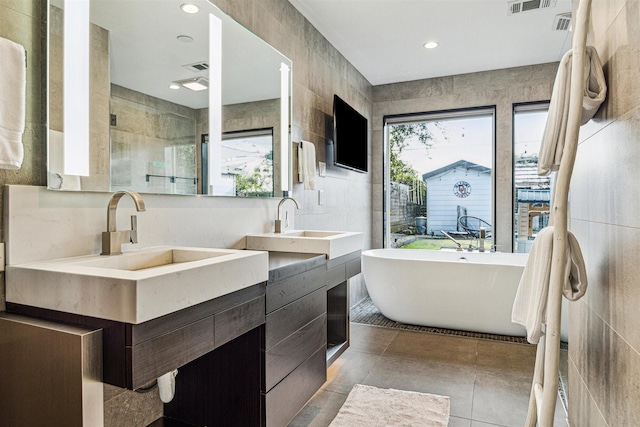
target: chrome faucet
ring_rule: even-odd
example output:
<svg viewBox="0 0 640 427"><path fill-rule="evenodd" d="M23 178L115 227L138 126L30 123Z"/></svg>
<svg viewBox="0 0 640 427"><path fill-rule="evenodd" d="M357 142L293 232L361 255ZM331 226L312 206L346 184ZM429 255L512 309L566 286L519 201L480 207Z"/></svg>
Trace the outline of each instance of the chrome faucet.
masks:
<svg viewBox="0 0 640 427"><path fill-rule="evenodd" d="M479 252L485 252L484 241L485 243L486 235L486 230L484 227L480 227L479 230L478 244L478 248Z"/></svg>
<svg viewBox="0 0 640 427"><path fill-rule="evenodd" d="M446 232L444 230L440 230L443 235L444 235L452 241L457 245L456 251L463 251L461 243L459 242L451 236Z"/></svg>
<svg viewBox="0 0 640 427"><path fill-rule="evenodd" d="M102 251L101 255L113 255L122 254L121 244L126 243L138 243L137 234L137 215L131 215L131 230L117 231L116 222L116 209L119 201L126 193L133 198L137 212L146 210L144 202L142 198L137 192L130 190L122 190L113 194L108 204L107 225L107 231L102 233Z"/></svg>
<svg viewBox="0 0 640 427"><path fill-rule="evenodd" d="M280 217L280 208L283 204L285 201L289 200L293 201L295 204L297 209L301 209L298 203L294 198L290 197L285 197L279 202L278 207L277 214L277 218L275 221L275 228L274 232L277 233L282 233L283 229L282 225L282 221ZM286 215L284 228L287 228L289 224L288 221L288 213L287 211Z"/></svg>

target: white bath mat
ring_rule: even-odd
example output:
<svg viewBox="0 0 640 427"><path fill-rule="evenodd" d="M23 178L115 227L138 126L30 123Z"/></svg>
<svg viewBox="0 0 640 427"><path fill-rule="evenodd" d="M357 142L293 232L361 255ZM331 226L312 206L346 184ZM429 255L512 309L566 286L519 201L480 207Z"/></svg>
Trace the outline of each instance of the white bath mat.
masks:
<svg viewBox="0 0 640 427"><path fill-rule="evenodd" d="M353 388L337 415L329 427L413 427L417 426L424 427L447 427L449 419L450 401L449 397L417 392L388 389L382 389L365 385L357 384Z"/></svg>

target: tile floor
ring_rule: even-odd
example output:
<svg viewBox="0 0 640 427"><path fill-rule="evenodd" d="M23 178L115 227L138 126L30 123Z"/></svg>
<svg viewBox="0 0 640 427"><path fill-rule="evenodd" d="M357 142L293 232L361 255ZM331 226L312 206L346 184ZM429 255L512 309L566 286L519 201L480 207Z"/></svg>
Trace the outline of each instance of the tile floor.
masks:
<svg viewBox="0 0 640 427"><path fill-rule="evenodd" d="M327 381L290 424L290 427L319 427L328 426L346 399L353 385L358 383L384 388L392 388L445 395L451 397L451 408L450 427L484 427L507 426L522 427L526 418L531 380L535 358L535 347L523 344L400 330L351 323L351 347L329 368ZM555 419L555 427L567 427L566 418L561 402L558 398Z"/></svg>

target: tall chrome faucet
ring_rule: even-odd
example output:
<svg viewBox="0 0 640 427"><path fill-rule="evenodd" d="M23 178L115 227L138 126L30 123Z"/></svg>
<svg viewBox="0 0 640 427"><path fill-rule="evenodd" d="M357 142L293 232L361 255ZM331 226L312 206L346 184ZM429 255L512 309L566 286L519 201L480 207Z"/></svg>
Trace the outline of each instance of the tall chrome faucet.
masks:
<svg viewBox="0 0 640 427"><path fill-rule="evenodd" d="M138 212L146 210L144 202L141 196L137 192L130 190L122 190L113 194L108 204L107 225L107 231L102 233L102 251L101 255L111 255L122 254L121 244L126 243L137 243L137 215L131 215L131 230L117 231L116 222L116 211L117 205L121 198L126 194L132 197Z"/></svg>
<svg viewBox="0 0 640 427"><path fill-rule="evenodd" d="M294 198L290 197L285 197L279 202L278 207L277 214L277 218L275 221L275 233L282 233L283 229L282 225L282 221L280 215L280 208L283 204L285 201L289 200L293 201L295 204L297 209L301 209L298 203ZM285 224L284 228L288 228L288 213L286 213Z"/></svg>
<svg viewBox="0 0 640 427"><path fill-rule="evenodd" d="M478 240L479 240L478 244L478 248L479 252L485 252L484 241L485 243L486 235L486 230L484 227L480 227Z"/></svg>

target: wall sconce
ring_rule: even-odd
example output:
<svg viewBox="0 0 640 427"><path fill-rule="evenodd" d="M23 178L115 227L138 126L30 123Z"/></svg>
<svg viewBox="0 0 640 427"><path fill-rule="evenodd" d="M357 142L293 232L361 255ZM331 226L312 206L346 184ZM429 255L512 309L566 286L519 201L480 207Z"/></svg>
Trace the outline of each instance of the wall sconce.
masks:
<svg viewBox="0 0 640 427"><path fill-rule="evenodd" d="M64 148L63 170L65 175L89 176L89 145L90 141L89 120L89 87L90 21L90 0L76 0L74 1L65 1L64 10L64 31L63 35L64 59L63 65L64 79L64 103L63 112L64 140L63 144Z"/></svg>
<svg viewBox="0 0 640 427"><path fill-rule="evenodd" d="M280 69L281 79L281 96L280 110L281 128L280 133L281 139L280 143L281 149L280 167L281 169L281 185L284 196L288 195L289 187L289 170L290 156L289 151L290 145L289 134L289 118L290 100L289 102L290 90L290 67L284 63L281 63Z"/></svg>

